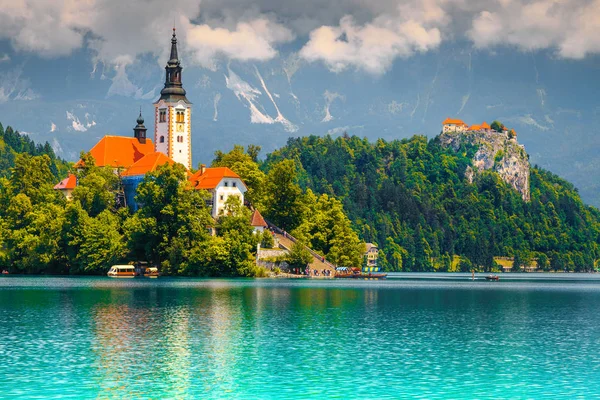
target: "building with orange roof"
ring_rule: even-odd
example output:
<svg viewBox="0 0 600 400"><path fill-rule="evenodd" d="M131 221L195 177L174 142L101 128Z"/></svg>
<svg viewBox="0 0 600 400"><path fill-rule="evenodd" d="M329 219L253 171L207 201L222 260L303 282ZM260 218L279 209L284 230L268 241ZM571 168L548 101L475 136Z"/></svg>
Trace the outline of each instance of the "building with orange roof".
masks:
<svg viewBox="0 0 600 400"><path fill-rule="evenodd" d="M154 172L158 167L166 164L171 165L175 164L175 161L171 159L161 152L154 152L147 154L137 161L121 174L121 180L123 185L126 205L134 212L139 208L134 196L137 194L137 188L144 178L147 173Z"/></svg>
<svg viewBox="0 0 600 400"><path fill-rule="evenodd" d="M223 214L225 203L229 197L234 196L238 197L243 205L244 203L244 195L248 188L237 174L227 167L223 167L207 168L203 163L199 171L190 176L189 180L195 189L208 191L212 196L210 203L212 206L212 214L213 218L217 218Z"/></svg>
<svg viewBox="0 0 600 400"><path fill-rule="evenodd" d="M472 125L466 130L471 131L480 131L482 129L481 126L482 125Z"/></svg>
<svg viewBox="0 0 600 400"><path fill-rule="evenodd" d="M264 231L268 226L258 209L255 209L252 215L251 220L251 225L254 229L255 234L256 233L260 233Z"/></svg>
<svg viewBox="0 0 600 400"><path fill-rule="evenodd" d="M443 133L450 132L463 132L467 129L467 125L461 120L459 119L455 119L447 118L447 119L443 121Z"/></svg>
<svg viewBox="0 0 600 400"><path fill-rule="evenodd" d="M62 192L68 200L72 200L72 193L77 185L77 177L73 174L69 174L69 176L54 186L54 189Z"/></svg>

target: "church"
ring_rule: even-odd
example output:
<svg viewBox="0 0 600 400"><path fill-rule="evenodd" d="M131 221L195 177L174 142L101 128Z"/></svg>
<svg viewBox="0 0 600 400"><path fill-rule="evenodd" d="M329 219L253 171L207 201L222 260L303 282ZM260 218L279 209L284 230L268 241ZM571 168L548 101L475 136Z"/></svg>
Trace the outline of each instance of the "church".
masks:
<svg viewBox="0 0 600 400"><path fill-rule="evenodd" d="M209 203L212 207L212 216L216 218L221 215L226 199L236 195L244 204L244 194L247 190L246 186L239 176L228 167L207 168L203 164L196 173L191 172L192 162L191 140L192 136L191 122L192 118L192 104L187 98L182 82L182 68L178 55L176 31L174 27L171 42L170 56L165 68L165 82L159 98L154 104L154 143L147 135L147 129L140 111L134 131L133 137L106 135L90 149L89 153L95 161L96 166L112 168L121 178L124 190L124 198L126 205L134 212L138 207L135 198L137 187L147 173L154 171L161 165L180 163L188 170L188 178L193 188L200 190L206 190L213 196ZM70 199L77 184L76 175L71 175L54 187ZM75 164L75 168L81 165L81 159Z"/></svg>

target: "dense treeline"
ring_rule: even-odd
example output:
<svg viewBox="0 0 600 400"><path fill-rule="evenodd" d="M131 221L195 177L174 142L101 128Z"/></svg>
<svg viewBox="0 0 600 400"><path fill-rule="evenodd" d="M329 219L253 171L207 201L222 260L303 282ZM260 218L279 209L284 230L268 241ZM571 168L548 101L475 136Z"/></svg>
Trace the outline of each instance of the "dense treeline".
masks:
<svg viewBox="0 0 600 400"><path fill-rule="evenodd" d="M599 254L600 214L598 210L583 204L575 188L569 183L549 172L536 167L531 169L531 202L526 202L494 172L478 173L472 185L463 177L476 149L465 147L456 152L441 146L437 139L428 140L422 136L388 142L380 139L374 143L354 136L345 135L337 138L313 136L289 139L287 145L269 155L263 168L268 169L285 159L295 160L300 172L300 181L303 188L340 199L354 226L364 241L377 243L381 248L380 264L391 271L426 271L469 270L474 267L489 270L498 269L493 256L514 256L514 269L518 270L536 258L539 266L546 270L591 270ZM462 257L459 266L452 262L455 254Z"/></svg>
<svg viewBox="0 0 600 400"><path fill-rule="evenodd" d="M14 167L15 157L17 153L25 153L34 156L46 155L51 159L50 169L54 176L58 178L65 175L69 167L68 163L56 156L54 150L48 142L36 145L27 135L23 135L16 131L11 126L7 126L5 130L0 122L0 177L8 177L10 172L10 168Z"/></svg>
<svg viewBox="0 0 600 400"><path fill-rule="evenodd" d="M53 171L59 160L44 152L34 155L28 151L39 147L29 144L19 152L11 148L12 156L6 177L0 177L0 267L14 273L81 274L104 274L112 264L134 261L145 261L158 266L163 274L195 276L260 276L266 272L255 264L257 245L269 246L273 241L271 233L257 234L250 225L251 211L233 196L226 201L224 214L215 221L206 202L210 195L205 191L193 190L187 179L187 173L181 165L159 167L155 172L146 175L137 192L137 199L140 209L134 213L120 205L117 194L122 190L118 175L110 168L98 168L89 154L81 154L83 165L74 171L78 183L69 202L60 192L53 189L58 179ZM359 239L343 212L341 203L325 195L317 198L310 192L303 192L298 183L295 162L286 160L274 165L267 175L259 169L257 161L259 147L251 146L246 150L237 146L229 153L217 152L214 165L230 165L246 180L249 190L245 198L286 229L296 231L303 243L312 244L325 256L347 265L356 265L361 259ZM289 261L294 262L295 252Z"/></svg>

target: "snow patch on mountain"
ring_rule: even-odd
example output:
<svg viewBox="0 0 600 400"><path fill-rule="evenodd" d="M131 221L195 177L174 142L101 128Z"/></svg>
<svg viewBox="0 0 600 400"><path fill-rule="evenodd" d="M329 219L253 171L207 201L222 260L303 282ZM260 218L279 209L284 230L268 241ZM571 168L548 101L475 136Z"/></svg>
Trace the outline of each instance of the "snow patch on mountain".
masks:
<svg viewBox="0 0 600 400"><path fill-rule="evenodd" d="M63 154L63 149L56 137L54 137L52 141L52 142L51 146L55 154L59 155Z"/></svg>
<svg viewBox="0 0 600 400"><path fill-rule="evenodd" d="M264 90L276 109L277 115L273 122L281 123L288 132L296 132L299 128L293 124L287 119L283 115L280 110L273 97L267 87L264 80L261 75L256 66L255 65L255 69L258 79L259 79Z"/></svg>
<svg viewBox="0 0 600 400"><path fill-rule="evenodd" d="M325 103L324 110L325 115L321 122L328 122L334 119L330 112L330 108L333 102L337 99L344 101L346 97L336 92L331 92L328 90L326 90L323 95L325 99Z"/></svg>
<svg viewBox="0 0 600 400"><path fill-rule="evenodd" d="M85 113L85 123L83 122L76 116L72 112L66 111L67 120L71 121L71 129L80 132L86 132L90 128L96 125L96 122L92 118L92 117L89 113ZM52 124L55 129L56 125Z"/></svg>
<svg viewBox="0 0 600 400"><path fill-rule="evenodd" d="M213 121L217 122L218 120L218 104L221 98L221 94L220 93L216 93L213 100L214 110Z"/></svg>
<svg viewBox="0 0 600 400"><path fill-rule="evenodd" d="M263 94L257 89L251 86L250 84L243 80L228 67L228 75L225 75L226 87L234 92L239 101L245 100L248 104L250 111L251 123L272 124L275 122L272 118L259 110L256 101L258 96Z"/></svg>

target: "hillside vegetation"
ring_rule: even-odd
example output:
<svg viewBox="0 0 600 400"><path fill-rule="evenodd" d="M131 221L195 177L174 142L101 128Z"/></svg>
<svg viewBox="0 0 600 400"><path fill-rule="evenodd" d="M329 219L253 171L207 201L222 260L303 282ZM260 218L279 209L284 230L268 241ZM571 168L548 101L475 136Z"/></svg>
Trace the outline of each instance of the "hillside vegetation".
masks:
<svg viewBox="0 0 600 400"><path fill-rule="evenodd" d="M287 145L269 155L263 168L267 170L274 164L284 159L295 160L300 170L300 183L305 188L340 199L357 232L364 241L377 243L381 248L380 265L391 271L447 271L455 254L461 256L460 269L467 271L473 267L488 270L495 268L494 256L514 256L516 271L536 257L541 268L548 270L591 270L599 254L600 214L597 209L584 205L574 186L554 174L534 166L530 172L531 201L527 202L494 171L481 171L474 176L472 185L464 176L477 150L476 146L463 145L457 149L450 149L441 145L438 137L430 140L423 136L388 142L381 139L373 143L355 136L346 135L337 138L313 136L289 139Z"/></svg>
<svg viewBox="0 0 600 400"><path fill-rule="evenodd" d="M27 135L23 135L16 131L11 126L7 126L5 130L0 122L0 177L8 177L10 173L10 169L15 166L15 159L16 155L22 153L34 156L40 156L45 155L49 157L50 161L50 169L52 174L56 177L64 177L68 171L69 165L66 161L56 157L54 150L48 142L36 145Z"/></svg>

